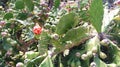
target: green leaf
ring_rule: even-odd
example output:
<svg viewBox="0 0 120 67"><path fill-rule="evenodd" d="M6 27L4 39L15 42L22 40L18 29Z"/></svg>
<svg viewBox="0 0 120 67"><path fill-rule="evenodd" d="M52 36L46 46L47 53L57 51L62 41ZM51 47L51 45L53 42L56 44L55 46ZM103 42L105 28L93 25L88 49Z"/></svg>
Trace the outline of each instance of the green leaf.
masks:
<svg viewBox="0 0 120 67"><path fill-rule="evenodd" d="M89 12L90 16L90 21L91 23L97 31L98 32L100 33L101 31L102 22L103 16L103 5L102 0L93 0L91 4Z"/></svg>
<svg viewBox="0 0 120 67"><path fill-rule="evenodd" d="M15 4L15 8L18 9L24 9L24 5L25 7L23 0L16 0Z"/></svg>
<svg viewBox="0 0 120 67"><path fill-rule="evenodd" d="M64 34L70 29L74 27L78 24L78 17L74 14L76 13L70 13L68 14L63 16L60 20L56 27L56 33L60 35Z"/></svg>
<svg viewBox="0 0 120 67"><path fill-rule="evenodd" d="M5 14L3 19L7 19L8 20L12 18L13 18L13 14L11 13L7 13Z"/></svg>
<svg viewBox="0 0 120 67"><path fill-rule="evenodd" d="M49 56L47 56L40 65L39 67L54 67L52 61Z"/></svg>
<svg viewBox="0 0 120 67"><path fill-rule="evenodd" d="M26 20L28 17L28 13L19 13L17 17L17 19L24 20Z"/></svg>
<svg viewBox="0 0 120 67"><path fill-rule="evenodd" d="M62 42L67 41L72 41L74 44L74 42L78 42L84 38L87 37L86 33L86 29L83 27L77 27L79 28L74 28L68 31L65 35L61 40Z"/></svg>
<svg viewBox="0 0 120 67"><path fill-rule="evenodd" d="M105 63L96 56L94 59L95 64L96 62L96 67L107 67L106 63Z"/></svg>
<svg viewBox="0 0 120 67"><path fill-rule="evenodd" d="M24 0L24 2L26 6L29 11L33 11L34 9L34 5L33 0Z"/></svg>

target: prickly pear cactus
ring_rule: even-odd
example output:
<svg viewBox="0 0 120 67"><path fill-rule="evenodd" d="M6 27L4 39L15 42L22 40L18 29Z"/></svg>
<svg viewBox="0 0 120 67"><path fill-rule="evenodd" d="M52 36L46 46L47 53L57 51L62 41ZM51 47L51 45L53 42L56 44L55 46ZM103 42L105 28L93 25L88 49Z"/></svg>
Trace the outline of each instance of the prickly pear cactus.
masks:
<svg viewBox="0 0 120 67"><path fill-rule="evenodd" d="M65 15L60 18L60 19L56 25L53 32L48 31L44 33L43 31L43 34L45 35L41 35L40 38L39 50L41 54L41 51L45 51L43 52L46 53L51 57L47 57L41 62L40 67L46 67L43 65L46 65L51 67L55 66L56 67L60 66L58 67L115 67L120 66L119 55L119 50L120 48L109 39L106 35L102 33L102 35L99 33L101 33L101 29L103 16L103 5L101 0L98 0L101 2L97 2L97 0L93 0L91 4L89 12L90 13L90 17L89 19L91 24L90 28L92 25L92 30L88 31L90 29L85 27L84 26L85 23L82 24L84 25L79 25L79 17L76 13L72 12ZM95 35L91 35L91 33L90 32L94 30L96 30ZM98 10L93 10L96 8L101 8ZM49 45L52 45L52 47L49 47ZM94 16L97 15L97 17ZM44 50L41 49L45 48L44 49ZM41 47L44 46L46 47ZM95 5L96 3L96 7ZM88 24L87 26L89 26ZM93 32L92 34L94 34ZM47 49L48 48L50 49ZM53 49L54 48L56 49Z"/></svg>

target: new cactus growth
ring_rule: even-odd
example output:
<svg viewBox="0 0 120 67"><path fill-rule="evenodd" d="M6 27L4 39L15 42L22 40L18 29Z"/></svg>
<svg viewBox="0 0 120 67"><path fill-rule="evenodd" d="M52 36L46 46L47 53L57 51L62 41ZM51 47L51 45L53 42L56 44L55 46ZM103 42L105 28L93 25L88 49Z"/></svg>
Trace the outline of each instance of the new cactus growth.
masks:
<svg viewBox="0 0 120 67"><path fill-rule="evenodd" d="M108 57L107 56L105 53L101 52L100 53L100 58L104 59Z"/></svg>
<svg viewBox="0 0 120 67"><path fill-rule="evenodd" d="M87 54L83 54L82 56L81 54L81 59L83 60L87 60L88 58Z"/></svg>
<svg viewBox="0 0 120 67"><path fill-rule="evenodd" d="M109 43L108 39L103 39L100 43L102 44L100 45L107 46L109 45Z"/></svg>

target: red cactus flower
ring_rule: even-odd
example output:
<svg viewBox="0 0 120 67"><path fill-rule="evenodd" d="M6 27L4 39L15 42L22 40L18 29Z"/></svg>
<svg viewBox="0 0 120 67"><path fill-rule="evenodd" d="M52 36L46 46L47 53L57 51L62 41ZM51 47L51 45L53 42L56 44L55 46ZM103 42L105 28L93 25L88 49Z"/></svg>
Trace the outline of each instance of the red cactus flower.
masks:
<svg viewBox="0 0 120 67"><path fill-rule="evenodd" d="M37 22L36 24L33 28L33 33L37 35L41 34L42 30L42 26L41 28Z"/></svg>

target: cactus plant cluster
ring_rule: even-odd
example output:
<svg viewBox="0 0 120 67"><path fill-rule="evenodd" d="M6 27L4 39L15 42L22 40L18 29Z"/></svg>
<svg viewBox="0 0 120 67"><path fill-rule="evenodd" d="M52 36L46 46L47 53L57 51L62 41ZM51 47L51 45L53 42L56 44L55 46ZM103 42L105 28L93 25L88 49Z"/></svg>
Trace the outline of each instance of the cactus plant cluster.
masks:
<svg viewBox="0 0 120 67"><path fill-rule="evenodd" d="M102 31L102 26L103 22L102 22L104 15L104 8L102 0L82 0L63 2L59 0L54 0L54 2L50 0L45 1L41 2L43 0L11 0L6 3L6 7L0 6L2 8L0 12L1 16L0 17L0 67L119 67L120 65L120 50L119 43L120 45L119 38L120 40L119 31L120 22L119 17L119 12L117 18L116 20L116 16L106 27L103 27L105 31Z"/></svg>

